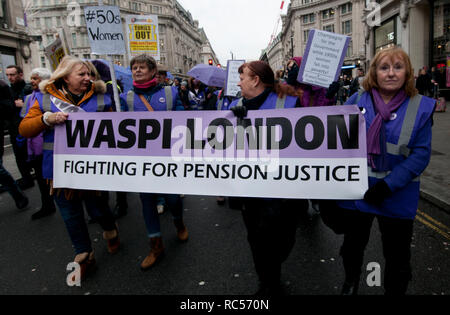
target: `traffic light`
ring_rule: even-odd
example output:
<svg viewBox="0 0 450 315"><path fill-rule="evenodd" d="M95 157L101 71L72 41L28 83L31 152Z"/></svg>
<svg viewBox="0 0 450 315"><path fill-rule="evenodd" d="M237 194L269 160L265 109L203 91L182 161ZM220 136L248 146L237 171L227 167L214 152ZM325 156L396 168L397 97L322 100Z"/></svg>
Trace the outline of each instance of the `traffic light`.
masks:
<svg viewBox="0 0 450 315"><path fill-rule="evenodd" d="M217 64L217 67L220 68L221 68L221 64Z"/></svg>
<svg viewBox="0 0 450 315"><path fill-rule="evenodd" d="M213 60L211 59L209 59L208 62L209 65L213 65Z"/></svg>

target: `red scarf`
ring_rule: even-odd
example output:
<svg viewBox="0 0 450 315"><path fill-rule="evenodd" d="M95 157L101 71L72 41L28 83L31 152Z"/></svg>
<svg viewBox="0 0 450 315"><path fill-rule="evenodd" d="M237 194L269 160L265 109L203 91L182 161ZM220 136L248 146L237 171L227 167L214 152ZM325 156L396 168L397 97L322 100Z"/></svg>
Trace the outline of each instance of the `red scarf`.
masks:
<svg viewBox="0 0 450 315"><path fill-rule="evenodd" d="M157 85L157 79L155 78L145 83L142 83L140 84L133 81L133 86L140 89L147 89L153 87Z"/></svg>

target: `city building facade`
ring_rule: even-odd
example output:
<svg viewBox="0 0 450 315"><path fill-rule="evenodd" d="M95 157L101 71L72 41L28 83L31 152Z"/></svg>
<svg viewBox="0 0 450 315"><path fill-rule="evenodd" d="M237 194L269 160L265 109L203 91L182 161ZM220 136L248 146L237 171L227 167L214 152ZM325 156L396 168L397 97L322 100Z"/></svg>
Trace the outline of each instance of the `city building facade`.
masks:
<svg viewBox="0 0 450 315"><path fill-rule="evenodd" d="M447 63L450 58L450 1L446 0L381 0L374 2L366 1L367 7L364 22L365 43L367 54L367 65L378 51L394 45L400 46L409 54L416 77L421 68L425 67L429 69L436 66L442 73L442 78L446 77ZM450 87L449 82L441 84L441 87Z"/></svg>
<svg viewBox="0 0 450 315"><path fill-rule="evenodd" d="M32 42L32 38L26 32L24 12L21 2L10 0L1 0L0 3L0 79L6 80L8 82L5 74L6 68L10 65L20 65L25 71L30 71L31 67L31 52L30 43Z"/></svg>
<svg viewBox="0 0 450 315"><path fill-rule="evenodd" d="M162 68L170 71L173 75L184 74L195 65L202 62L205 51L204 47L210 47L208 54L218 63L217 59L203 29L199 28L199 22L193 19L191 13L183 8L177 0L138 0L134 1L118 0L103 0L103 4L119 6L125 33L125 15L158 15L160 54L160 59L158 63ZM92 59L100 57L91 54L84 14L84 6L97 6L99 1L89 0L23 0L28 18L28 32L36 37L41 37L41 41L35 43L33 49L39 53L33 54L33 66L49 67L49 63L44 54L44 48L54 41L58 33L64 30L67 45L71 54L84 59ZM115 63L125 66L129 65L129 55L112 56Z"/></svg>
<svg viewBox="0 0 450 315"><path fill-rule="evenodd" d="M292 0L289 5L286 15L282 15L282 30L279 36L280 39L283 63L286 64L289 59L295 56L303 56L308 39L309 33L313 29L322 30L346 35L351 38L344 62L344 66L349 70L343 71L349 74L364 63L365 57L365 52L363 28L363 19L365 4L365 0ZM277 52L277 54L273 53L276 59L280 58L278 54L280 53L278 43L271 48Z"/></svg>

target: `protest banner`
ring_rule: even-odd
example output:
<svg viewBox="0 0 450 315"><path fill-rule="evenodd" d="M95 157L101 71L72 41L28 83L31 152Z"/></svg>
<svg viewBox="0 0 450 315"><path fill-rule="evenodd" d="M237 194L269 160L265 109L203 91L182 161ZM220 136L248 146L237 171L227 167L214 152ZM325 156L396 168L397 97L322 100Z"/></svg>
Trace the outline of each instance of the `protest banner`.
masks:
<svg viewBox="0 0 450 315"><path fill-rule="evenodd" d="M125 54L125 44L119 7L114 6L92 6L84 8L85 14L86 25L92 53L100 55L121 55Z"/></svg>
<svg viewBox="0 0 450 315"><path fill-rule="evenodd" d="M248 111L248 116L239 124L231 111L179 112L80 113L71 114L66 124L55 127L54 170L54 187L95 190L205 195L327 199L361 199L368 187L365 126L365 120L356 106L301 108L278 110Z"/></svg>
<svg viewBox="0 0 450 315"><path fill-rule="evenodd" d="M158 15L128 15L126 18L128 42L128 50L130 59L135 56L143 54L149 55L159 62L160 58L159 36L158 19Z"/></svg>
<svg viewBox="0 0 450 315"><path fill-rule="evenodd" d="M229 96L236 97L240 91L241 91L239 86L237 85L240 80L240 76L238 72L239 67L246 62L244 61L246 60L228 60L227 65L227 76L226 81L225 96Z"/></svg>
<svg viewBox="0 0 450 315"><path fill-rule="evenodd" d="M59 64L66 54L65 53L64 47L61 38L58 37L55 41L50 44L49 46L45 47L44 51L45 55L50 62L51 67L53 71L55 71Z"/></svg>
<svg viewBox="0 0 450 315"><path fill-rule="evenodd" d="M299 71L297 79L298 82L314 85L328 88L332 82L338 80L341 69L345 56L350 39L350 37L344 35L312 29L309 33L308 41Z"/></svg>

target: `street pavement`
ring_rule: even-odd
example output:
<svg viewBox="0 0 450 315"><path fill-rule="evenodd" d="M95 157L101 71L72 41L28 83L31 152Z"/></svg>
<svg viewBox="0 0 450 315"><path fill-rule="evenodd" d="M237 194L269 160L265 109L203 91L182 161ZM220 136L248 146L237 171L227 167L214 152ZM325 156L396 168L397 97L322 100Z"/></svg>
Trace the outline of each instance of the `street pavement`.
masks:
<svg viewBox="0 0 450 315"><path fill-rule="evenodd" d="M421 177L421 197L436 205L449 213L450 213L450 128L450 102L447 102L447 107L449 110L445 112L436 112L434 115L434 119L432 145L432 151L431 160L427 168Z"/></svg>
<svg viewBox="0 0 450 315"><path fill-rule="evenodd" d="M142 272L138 266L149 250L138 194L128 193L129 208L128 215L118 220L122 246L116 255L108 255L99 225L90 224L89 229L95 252L98 268L95 274L83 281L81 287L69 287L66 283L66 267L74 258L73 250L61 216L58 212L53 215L37 221L31 221L30 217L40 206L39 190L36 186L25 191L30 200L30 206L24 210L17 210L10 196L5 193L0 194L0 295L30 294L59 295L179 295L199 296L220 295L249 295L255 292L258 284L240 211L217 205L215 197L203 196L185 196L184 201L185 221L190 233L189 242L178 243L170 214L166 212L160 216L164 242L166 249L165 257L151 270ZM449 183L450 167L445 163L450 153L449 141L450 112L435 114L435 124L433 128L433 153L430 165L422 178L422 199L419 204L420 214L415 222L412 249L413 280L408 288L408 295L450 295L450 216L446 207L450 196ZM283 266L282 280L291 295L338 295L343 281L343 268L339 253L343 237L335 234L324 224L311 207L298 225L296 246ZM364 267L374 261L384 266L378 225L374 223L370 240L364 257ZM369 276L370 271L363 270L360 295L382 295L384 290L380 287L368 287L363 276ZM15 178L19 177L11 148L7 146L3 160L5 166ZM115 195L111 192L110 205L114 205Z"/></svg>

